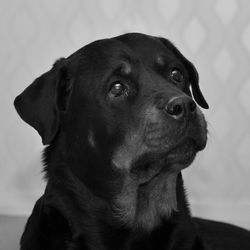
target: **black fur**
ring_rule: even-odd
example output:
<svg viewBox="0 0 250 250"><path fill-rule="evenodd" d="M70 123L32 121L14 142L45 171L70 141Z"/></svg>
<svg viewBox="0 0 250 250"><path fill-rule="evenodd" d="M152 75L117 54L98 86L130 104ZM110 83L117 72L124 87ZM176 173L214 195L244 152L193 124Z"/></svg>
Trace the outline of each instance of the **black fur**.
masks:
<svg viewBox="0 0 250 250"><path fill-rule="evenodd" d="M67 58L62 58L54 64L52 69L37 79L17 97L14 103L17 111L24 120L39 132L46 147L43 155L44 169L47 186L43 196L38 200L28 221L21 239L21 250L133 250L200 250L205 249L250 250L250 232L231 225L194 218L190 214L183 186L181 170L191 164L197 152L205 148L206 142L206 123L197 106L193 112L195 105L191 97L203 108L209 107L200 89L198 74L194 66L168 40L136 33L130 33L115 38L96 41L82 48ZM111 89L114 83L122 84L125 89L121 96L114 96ZM171 78L171 71L178 68L185 80L177 82ZM178 101L171 113L168 109L173 99Z"/></svg>

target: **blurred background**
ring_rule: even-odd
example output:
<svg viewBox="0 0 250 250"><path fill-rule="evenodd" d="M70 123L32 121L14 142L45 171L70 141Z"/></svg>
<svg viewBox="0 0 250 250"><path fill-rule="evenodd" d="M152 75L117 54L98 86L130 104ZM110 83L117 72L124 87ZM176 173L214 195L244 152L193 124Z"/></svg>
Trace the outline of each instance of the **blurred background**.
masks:
<svg viewBox="0 0 250 250"><path fill-rule="evenodd" d="M193 165L184 171L185 184L194 215L233 223L250 229L250 77L249 73L250 59L250 2L246 0L130 0L21 0L0 0L0 33L1 37L0 56L0 218L0 250L14 249L12 244L17 244L18 238L15 234L19 235L22 230L26 216L30 214L35 202L43 192L45 184L42 178L41 152L43 148L39 134L19 118L13 107L14 98L37 77L49 69L55 60L60 57L65 57L93 40L114 36L128 32L140 32L169 38L197 68L200 75L200 84L210 106L209 110L204 112L208 122L209 134L209 141L206 149L200 153ZM11 227L12 222L15 226Z"/></svg>

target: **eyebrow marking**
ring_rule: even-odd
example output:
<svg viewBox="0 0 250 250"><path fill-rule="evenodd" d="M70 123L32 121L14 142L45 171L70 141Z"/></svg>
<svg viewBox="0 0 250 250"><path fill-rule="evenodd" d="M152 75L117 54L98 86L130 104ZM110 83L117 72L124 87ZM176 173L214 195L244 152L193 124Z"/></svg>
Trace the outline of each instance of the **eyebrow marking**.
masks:
<svg viewBox="0 0 250 250"><path fill-rule="evenodd" d="M123 71L121 72L125 74L128 75L132 72L132 68L130 63L126 62L125 61L122 65L121 71Z"/></svg>
<svg viewBox="0 0 250 250"><path fill-rule="evenodd" d="M132 66L129 62L123 61L119 63L112 72L112 74L120 76L128 76L132 74Z"/></svg>
<svg viewBox="0 0 250 250"><path fill-rule="evenodd" d="M164 57L160 55L158 55L155 60L155 61L157 65L163 67L161 66L165 66L166 62Z"/></svg>
<svg viewBox="0 0 250 250"><path fill-rule="evenodd" d="M114 57L114 60L111 61L110 73L106 76L107 82L112 76L121 77L136 77L137 73L137 69L140 63L138 59L130 55L123 51L122 50L119 54Z"/></svg>

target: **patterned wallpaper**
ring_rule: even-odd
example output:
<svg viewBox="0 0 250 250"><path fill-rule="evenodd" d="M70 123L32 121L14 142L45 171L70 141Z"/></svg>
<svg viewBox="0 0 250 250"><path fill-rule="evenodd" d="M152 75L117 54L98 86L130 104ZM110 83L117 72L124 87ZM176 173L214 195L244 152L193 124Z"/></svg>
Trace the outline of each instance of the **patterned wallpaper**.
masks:
<svg viewBox="0 0 250 250"><path fill-rule="evenodd" d="M197 158L193 165L184 171L185 181L192 207L193 214L235 223L250 228L250 80L249 72L250 60L250 2L246 0L157 0L52 0L0 0L0 32L1 36L0 57L0 173L0 213L9 214L29 214L35 201L42 193L44 186L41 171L40 154L42 147L41 140L37 133L20 119L13 108L14 97L18 94L38 76L50 68L56 58L67 56L80 47L96 39L112 36L131 31L135 31L167 37L196 65L200 74L201 86L210 105L210 110L205 112L209 126L209 142L207 147Z"/></svg>

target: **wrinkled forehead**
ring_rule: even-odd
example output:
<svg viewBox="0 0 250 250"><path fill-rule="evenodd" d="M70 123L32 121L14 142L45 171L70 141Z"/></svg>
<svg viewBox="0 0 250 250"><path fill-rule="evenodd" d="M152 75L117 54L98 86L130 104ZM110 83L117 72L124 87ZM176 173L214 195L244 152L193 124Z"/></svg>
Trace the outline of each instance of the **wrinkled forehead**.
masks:
<svg viewBox="0 0 250 250"><path fill-rule="evenodd" d="M133 35L129 34L120 36L110 39L101 40L96 42L92 45L90 50L95 53L88 53L92 58L94 66L98 70L105 70L108 68L112 71L119 67L123 68L124 72L127 73L134 67L142 65L148 67L153 67L158 65L162 66L178 59L176 55L169 49L162 44L160 40L154 37L143 35Z"/></svg>
<svg viewBox="0 0 250 250"><path fill-rule="evenodd" d="M176 57L173 52L166 47L162 43L158 38L141 34L126 34L115 38L115 39L122 42L124 44L131 50L133 55L138 57L142 62L147 63L152 63L150 64L156 63L162 61L166 61L176 59Z"/></svg>

